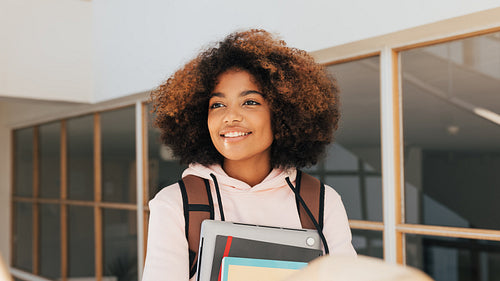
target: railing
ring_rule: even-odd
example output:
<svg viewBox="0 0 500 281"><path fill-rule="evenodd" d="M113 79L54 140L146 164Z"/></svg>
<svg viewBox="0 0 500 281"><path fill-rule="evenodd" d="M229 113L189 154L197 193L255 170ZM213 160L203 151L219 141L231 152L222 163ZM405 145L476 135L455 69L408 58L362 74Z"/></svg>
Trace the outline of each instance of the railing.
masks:
<svg viewBox="0 0 500 281"><path fill-rule="evenodd" d="M55 279L50 279L36 275L19 269L13 268L11 267L9 270L13 277L15 277L18 279L25 281L57 281L61 279L53 280ZM93 281L98 280L94 277L70 277L72 278L68 278L65 280L72 281ZM103 276L101 280L104 281L117 281L118 279L117 277L113 276ZM2 277L1 275L0 277L0 281L5 281Z"/></svg>
<svg viewBox="0 0 500 281"><path fill-rule="evenodd" d="M11 272L12 276L22 280L31 281L54 281L56 280L49 279L35 275L31 273L18 269L10 267L10 274Z"/></svg>

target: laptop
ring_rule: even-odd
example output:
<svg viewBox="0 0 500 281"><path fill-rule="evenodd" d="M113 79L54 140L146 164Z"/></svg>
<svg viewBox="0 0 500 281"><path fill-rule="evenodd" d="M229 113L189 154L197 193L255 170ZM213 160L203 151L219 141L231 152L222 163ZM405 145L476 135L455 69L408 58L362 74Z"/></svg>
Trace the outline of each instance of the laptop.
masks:
<svg viewBox="0 0 500 281"><path fill-rule="evenodd" d="M197 281L216 281L220 279L222 259L226 257L250 258L282 261L299 262L308 262L324 254L323 253L321 242L319 235L316 230L283 228L277 227L255 225L209 220L204 220L202 224L200 236L200 244L198 254L198 274Z"/></svg>

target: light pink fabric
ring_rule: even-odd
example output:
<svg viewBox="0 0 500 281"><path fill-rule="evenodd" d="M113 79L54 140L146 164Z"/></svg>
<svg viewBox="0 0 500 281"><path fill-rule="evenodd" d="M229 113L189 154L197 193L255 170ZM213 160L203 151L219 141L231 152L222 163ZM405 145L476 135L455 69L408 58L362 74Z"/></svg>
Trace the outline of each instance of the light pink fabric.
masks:
<svg viewBox="0 0 500 281"><path fill-rule="evenodd" d="M294 228L301 228L300 220L298 216L294 195L284 179L288 176L295 185L296 169L287 170L275 169L259 184L253 187L243 182L228 176L220 166L216 165L208 167L200 165L192 165L184 171L183 176L190 175L196 175L210 180L212 193L214 200L215 219L220 220L215 190L210 173L215 175L219 184L224 212L226 221ZM188 245L184 233L184 219L182 198L178 184L174 184L161 190L149 203L150 213L148 236L147 254L142 281L157 281L164 280L187 281L189 277ZM355 256L356 253L351 243L351 235L345 210L340 197L335 190L327 186L325 193L324 233L332 255L342 255ZM190 280L195 280L195 276Z"/></svg>

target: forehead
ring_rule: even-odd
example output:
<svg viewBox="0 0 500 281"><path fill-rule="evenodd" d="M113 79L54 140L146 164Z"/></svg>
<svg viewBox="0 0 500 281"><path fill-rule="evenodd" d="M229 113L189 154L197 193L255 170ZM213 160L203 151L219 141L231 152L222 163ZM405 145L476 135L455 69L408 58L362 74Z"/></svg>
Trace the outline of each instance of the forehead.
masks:
<svg viewBox="0 0 500 281"><path fill-rule="evenodd" d="M216 83L213 92L217 92L221 90L236 90L240 89L251 90L260 90L259 84L255 78L252 74L245 70L235 69L230 69L220 74L216 79Z"/></svg>

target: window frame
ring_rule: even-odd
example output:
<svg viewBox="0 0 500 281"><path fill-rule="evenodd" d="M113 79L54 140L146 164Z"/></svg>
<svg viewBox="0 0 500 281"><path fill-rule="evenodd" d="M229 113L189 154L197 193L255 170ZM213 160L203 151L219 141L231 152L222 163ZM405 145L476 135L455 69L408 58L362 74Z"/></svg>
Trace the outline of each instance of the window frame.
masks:
<svg viewBox="0 0 500 281"><path fill-rule="evenodd" d="M61 279L67 281L68 267L68 233L67 217L69 205L94 207L94 213L96 254L95 259L96 279L102 280L103 269L102 242L102 208L133 210L137 212L138 281L142 273L146 252L149 210L148 205L148 138L147 133L149 113L147 108L148 92L115 101L84 107L75 112L63 114L41 121L32 121L12 128L10 138L12 152L16 148L14 130L26 127L34 127L33 178L33 197L15 196L15 155L11 152L11 238L11 267L14 263L15 202L30 202L33 206L33 275L39 274L39 206L44 203L59 204L61 208ZM374 41L364 40L311 53L319 62L326 66L348 62L380 55L380 78L381 134L382 156L383 222L360 220L349 220L352 229L379 231L383 233L384 260L393 263L406 264L405 243L405 234L412 234L500 241L500 230L477 229L416 224L405 223L404 176L402 108L402 98L400 64L400 54L404 51L492 33L500 31L500 21L493 24L487 20L478 22L475 26L470 26L469 17L478 18L476 14L462 17L463 23L458 19L447 20L445 27L436 31L421 31L430 28L426 25L412 30L379 37ZM117 109L135 105L136 167L137 202L133 203L121 203L101 202L101 157L99 118L100 112ZM66 119L88 114L94 114L94 201L67 200L67 134ZM54 199L39 198L39 176L38 125L54 121L61 121L61 175L60 198ZM416 36L407 35L412 32L417 32ZM340 50L337 55L332 55L336 50Z"/></svg>
<svg viewBox="0 0 500 281"><path fill-rule="evenodd" d="M128 203L103 202L101 197L102 177L100 114L104 112L134 106L136 126L142 126L142 122L137 122L137 108L142 108L142 102L147 97L142 97L139 101L127 102L117 105L104 106L97 111L91 107L76 114L49 120L43 120L32 125L11 129L11 147L15 150L15 142L14 131L27 127L33 127L34 131L33 136L33 195L29 197L15 195L15 154L11 154L12 171L11 176L11 255L10 264L15 276L24 276L31 275L34 279L40 272L40 204L55 204L60 206L61 244L61 280L68 280L68 216L68 206L81 206L92 207L94 212L95 270L96 280L102 280L103 274L103 235L102 214L104 209L139 211L143 213L138 202ZM67 199L67 152L67 120L86 115L93 115L93 164L94 174L93 185L94 199L90 201ZM60 198L39 198L39 174L40 170L39 161L39 125L60 121L61 126L60 139ZM32 269L30 273L17 269L13 266L15 261L14 243L15 223L15 206L16 202L24 202L31 203L33 207L33 219L32 224L33 230ZM144 254L138 254L138 281L142 273L142 267ZM137 229L137 241L144 241L142 228L139 223ZM136 157L142 149L137 149L139 144L136 140ZM143 187L138 185L137 190L139 194ZM135 158L137 162L145 160L141 158ZM135 165L137 169L142 165ZM139 114L145 114L142 110ZM136 139L138 134L135 131Z"/></svg>
<svg viewBox="0 0 500 281"><path fill-rule="evenodd" d="M400 65L400 53L409 50L499 32L500 25L491 28L491 22L485 29L482 22L478 23L477 29L472 31L466 20L453 19L436 34L428 31L429 27L423 25L413 32L419 33L420 39L408 43L409 39L406 31L385 36L382 40L369 39L323 50L314 53L315 58L326 66L353 61L379 54L380 58L381 112L382 175L383 197L383 209L384 219L382 223L362 220L350 220L351 229L362 229L384 231L384 259L390 263L406 264L405 244L405 234L413 234L500 241L500 230L477 229L405 223L404 170L403 152L402 97ZM457 33L456 30L467 30L462 33ZM338 56L337 58L329 60L332 56ZM477 17L477 15L471 15L468 17Z"/></svg>

